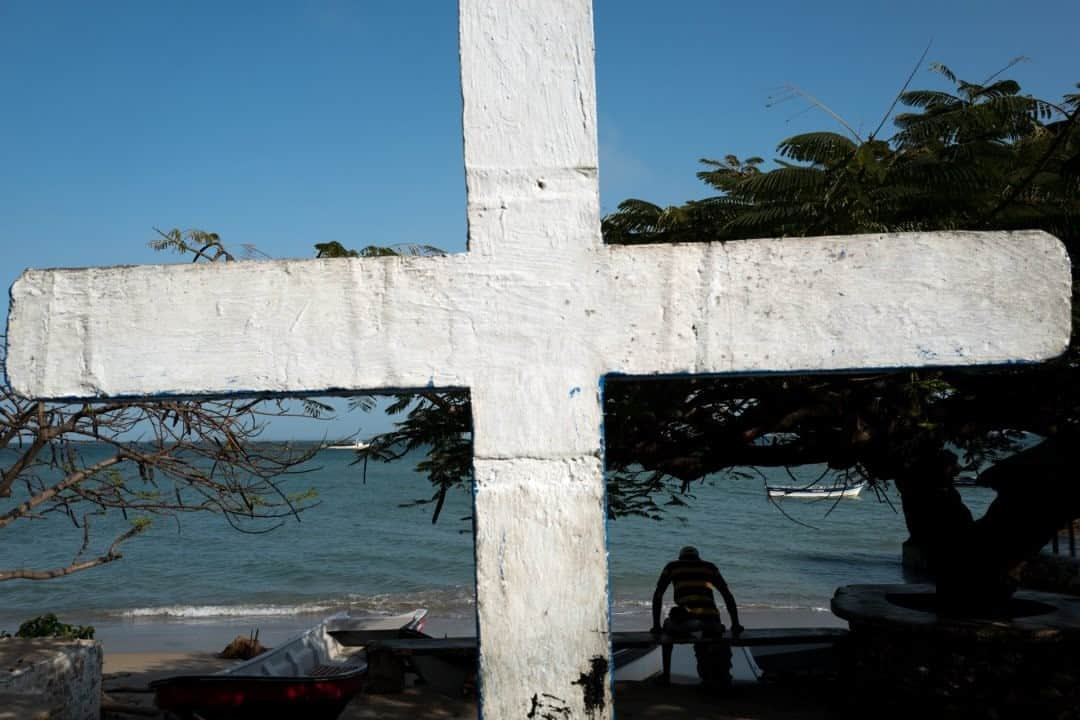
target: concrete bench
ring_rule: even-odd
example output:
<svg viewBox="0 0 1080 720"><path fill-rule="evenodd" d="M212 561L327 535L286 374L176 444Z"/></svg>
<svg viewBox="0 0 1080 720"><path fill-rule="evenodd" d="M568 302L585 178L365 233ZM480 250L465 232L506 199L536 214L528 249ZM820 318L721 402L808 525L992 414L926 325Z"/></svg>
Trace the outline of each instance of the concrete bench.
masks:
<svg viewBox="0 0 1080 720"><path fill-rule="evenodd" d="M681 644L725 642L735 647L745 647L798 644L814 644L834 642L847 636L849 630L841 628L767 628L744 630L738 638L734 638L728 633L713 638L704 638L681 634L667 634L655 635L647 631L623 631L611 633L612 646L617 650L627 648L647 647L665 643ZM383 652L402 657L432 655L466 656L477 653L477 642L475 637L455 637L451 638L399 638L375 641L367 646L368 654Z"/></svg>
<svg viewBox="0 0 1080 720"><path fill-rule="evenodd" d="M768 628L745 630L735 639L728 633L713 637L696 637L691 634L668 634L654 635L647 631L611 632L611 644L615 651L640 649L647 651L663 643L715 646L720 681L730 682L730 647L746 647L832 644L846 637L849 631L842 628ZM449 638L394 638L368 643L369 684L373 692L399 692L403 687L406 661L416 658L412 663L416 669L435 662L440 668L452 663L460 669L465 663L476 663L478 645L476 637L453 637ZM425 658L437 658L421 662Z"/></svg>
<svg viewBox="0 0 1080 720"><path fill-rule="evenodd" d="M667 643L677 644L726 643L734 647L751 647L784 645L833 643L846 637L849 630L842 628L766 628L744 630L738 638L733 638L729 631L720 636L704 638L686 634L672 634L664 633L657 635L645 631L611 632L612 644L615 649L646 647Z"/></svg>

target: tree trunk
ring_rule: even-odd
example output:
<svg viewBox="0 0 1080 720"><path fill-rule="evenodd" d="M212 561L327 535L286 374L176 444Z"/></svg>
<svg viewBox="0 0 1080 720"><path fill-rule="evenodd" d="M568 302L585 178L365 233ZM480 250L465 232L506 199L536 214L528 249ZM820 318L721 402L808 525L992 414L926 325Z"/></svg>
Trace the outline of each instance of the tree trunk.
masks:
<svg viewBox="0 0 1080 720"><path fill-rule="evenodd" d="M1080 447L1080 439L1059 435L998 463L981 475L979 480L999 493L982 518L974 520L951 482L955 472L955 456L946 452L919 464L897 481L912 542L924 555L931 575L936 580L941 607L948 612L967 614L1002 614L1016 584L1021 565L1050 541L1058 529L1080 515L1080 483L1075 482L1074 469Z"/></svg>

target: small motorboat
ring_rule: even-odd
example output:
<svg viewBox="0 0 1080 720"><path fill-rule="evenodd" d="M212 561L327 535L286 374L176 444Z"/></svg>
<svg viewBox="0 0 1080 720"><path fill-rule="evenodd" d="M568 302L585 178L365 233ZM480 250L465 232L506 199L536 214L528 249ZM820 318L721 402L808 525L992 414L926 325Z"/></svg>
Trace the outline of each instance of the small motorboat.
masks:
<svg viewBox="0 0 1080 720"><path fill-rule="evenodd" d="M354 617L344 613L332 616L314 627L270 650L219 673L171 676L151 683L157 707L183 719L238 720L302 718L316 720L332 720L338 717L350 700L363 687L368 667L363 644L404 630L419 631L425 625L427 610L420 609L403 615L372 618Z"/></svg>
<svg viewBox="0 0 1080 720"><path fill-rule="evenodd" d="M819 486L815 485L807 486L767 486L767 493L770 498L830 499L843 498L856 498L866 486L866 482L860 482L853 485Z"/></svg>
<svg viewBox="0 0 1080 720"><path fill-rule="evenodd" d="M735 684L753 684L760 680L822 675L835 671L836 665L835 645L847 637L847 629L832 627L812 627L808 628L752 628L744 630L738 638L729 637L730 649L729 660L731 681ZM653 634L641 631L612 633L616 682L628 681L639 682L647 680L661 671L661 656ZM686 635L673 646L671 683L678 684L695 684L699 681L698 656L693 635ZM629 653L635 649L646 654L638 659ZM718 652L712 660L723 662L725 657ZM712 669L723 671L723 664ZM722 676L713 675L723 683Z"/></svg>
<svg viewBox="0 0 1080 720"><path fill-rule="evenodd" d="M341 613L331 616L324 621L327 633L340 644L351 648L362 647L374 641L406 636L410 633L421 633L426 626L428 610L424 609L417 609L408 613L390 616L364 617L353 616L346 613Z"/></svg>
<svg viewBox="0 0 1080 720"><path fill-rule="evenodd" d="M358 451L365 450L370 447L371 444L358 440L349 444L340 444L324 446L324 449L333 450L347 450Z"/></svg>

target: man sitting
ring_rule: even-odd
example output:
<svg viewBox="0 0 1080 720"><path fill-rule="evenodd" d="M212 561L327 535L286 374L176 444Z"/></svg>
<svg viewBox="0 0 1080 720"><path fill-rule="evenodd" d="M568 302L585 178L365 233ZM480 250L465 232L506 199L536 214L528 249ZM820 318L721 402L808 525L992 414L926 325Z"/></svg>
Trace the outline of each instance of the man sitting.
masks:
<svg viewBox="0 0 1080 720"><path fill-rule="evenodd" d="M697 549L687 545L680 550L678 559L667 564L659 577L652 601L652 633L659 635L662 631L670 635L688 634L700 631L704 639L722 636L724 629L712 591L718 591L723 598L732 624L732 637L738 637L743 629L738 620L738 612L734 598L716 565L702 560ZM672 643L662 643L663 674L659 681L663 686L670 683ZM660 620L664 593L670 584L674 584L674 597L675 603L661 629ZM695 652L698 657L698 673L704 681L703 662L709 655L710 643L695 644ZM729 668L725 668L728 680L730 680Z"/></svg>

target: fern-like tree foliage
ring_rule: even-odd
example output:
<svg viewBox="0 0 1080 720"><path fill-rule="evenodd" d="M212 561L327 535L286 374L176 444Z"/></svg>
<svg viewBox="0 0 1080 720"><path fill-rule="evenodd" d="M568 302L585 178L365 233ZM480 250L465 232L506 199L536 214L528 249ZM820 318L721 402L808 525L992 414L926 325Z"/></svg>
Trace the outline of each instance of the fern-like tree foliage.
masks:
<svg viewBox="0 0 1080 720"><path fill-rule="evenodd" d="M882 488L891 481L898 487L911 536L908 551L923 558L944 596L959 605L993 604L1010 594L1025 561L1065 523L1080 515L1080 485L1075 478L1078 427L1077 352L1075 340L1064 358L1035 368L992 371L922 371L855 377L796 376L780 379L684 380L678 390L644 381L621 382L607 392L606 449L613 484L636 489L648 512L651 500L684 491L705 475L740 465L781 466L823 462L843 476L854 474ZM604 238L613 243L718 241L753 238L917 231L1042 229L1059 237L1075 257L1080 241L1080 94L1069 94L1056 103L1024 95L1014 80L992 78L981 85L961 80L946 66L935 65L947 89L907 90L897 98L905 110L894 116L895 132L889 139L863 138L827 131L800 134L780 142L775 167L765 170L760 159L703 160L699 176L716 194L669 209L630 199L604 220ZM974 519L953 487L952 480L963 465L984 468L979 481L999 491L986 516ZM1030 432L1048 439L1037 447L986 469L994 450L1012 447Z"/></svg>
<svg viewBox="0 0 1080 720"><path fill-rule="evenodd" d="M704 159L698 177L719 194L667 209L639 200L626 200L604 222L604 237L611 243L730 240L751 238L914 231L918 230L1042 228L1067 241L1076 235L1080 213L1080 170L1077 166L1077 94L1067 95L1057 104L1022 94L1017 82L1005 79L978 86L958 79L945 65L933 67L955 87L948 90L911 90L900 94L900 102L911 111L895 115L896 132L889 140L853 138L827 130L793 136L780 142L775 168L763 172L760 157L742 161L731 155L720 161Z"/></svg>
<svg viewBox="0 0 1080 720"><path fill-rule="evenodd" d="M865 375L609 380L605 390L605 453L609 515L663 517L665 507L689 502L694 483L713 473L825 464L836 482L865 479L879 492L895 483L911 536L909 548L939 580L941 596L959 606L996 605L1010 594L1024 562L1066 522L1080 515L1080 484L1074 478L1080 411L1075 344L1064 358L1038 367L992 371L926 370ZM773 167L759 157L704 159L698 176L713 192L709 197L666 208L641 199L627 199L603 223L605 242L622 244L728 241L752 238L947 230L1043 229L1061 238L1072 253L1080 240L1080 94L1069 94L1056 103L1024 95L1015 81L993 77L980 85L960 80L946 66L935 66L946 88L901 92L894 134L886 139L825 131L797 135L781 141ZM438 507L448 488L470 482L470 415L464 395L426 393L397 404L410 413L395 431L374 439L368 457L393 460L409 448L429 447L424 466L433 480ZM951 483L963 466L982 469L980 480L999 492L986 516L973 518ZM1048 439L1034 449L993 465L1002 450L1015 450L1033 434Z"/></svg>

